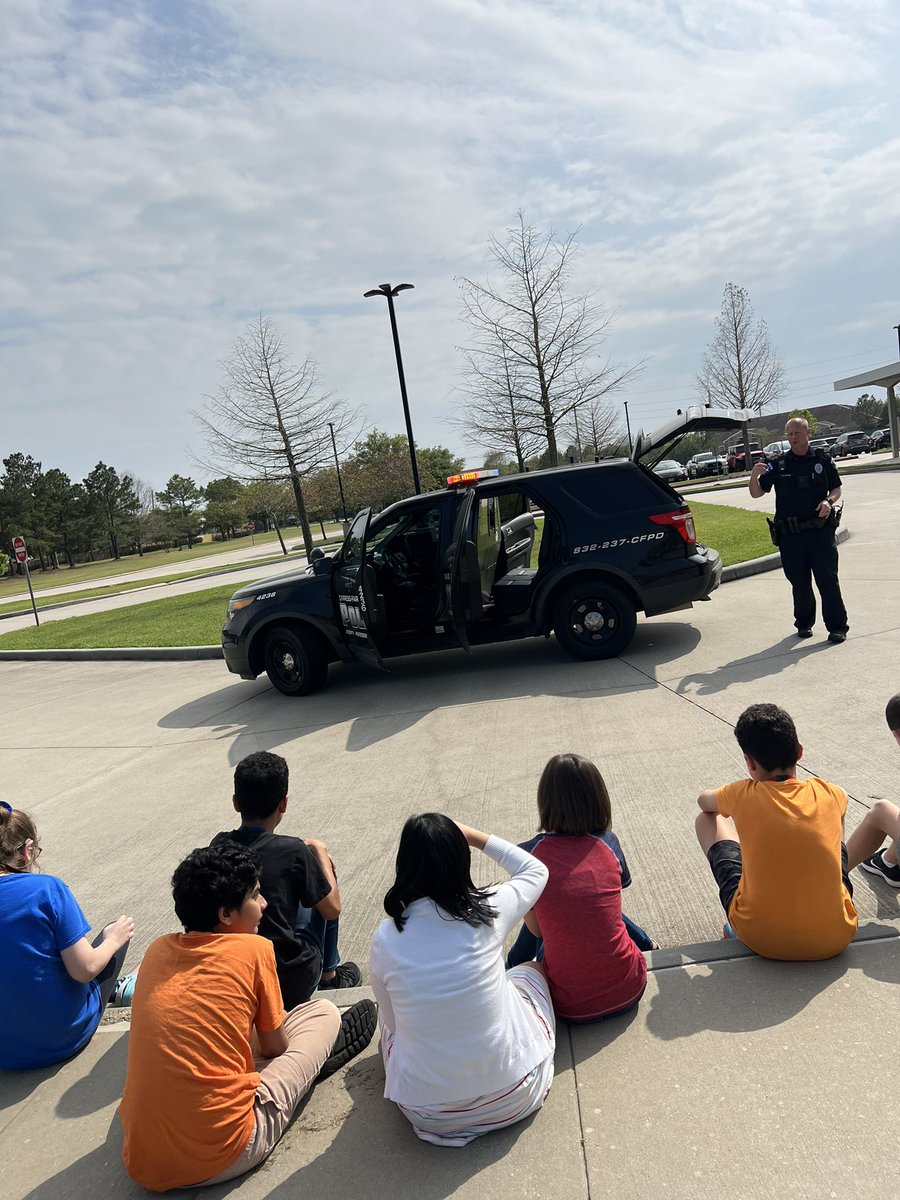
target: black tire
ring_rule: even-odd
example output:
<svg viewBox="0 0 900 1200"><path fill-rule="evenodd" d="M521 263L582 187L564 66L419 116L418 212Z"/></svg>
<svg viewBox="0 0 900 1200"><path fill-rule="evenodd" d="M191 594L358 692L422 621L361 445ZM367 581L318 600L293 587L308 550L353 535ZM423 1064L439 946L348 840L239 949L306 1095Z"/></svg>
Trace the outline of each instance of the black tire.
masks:
<svg viewBox="0 0 900 1200"><path fill-rule="evenodd" d="M265 671L274 687L287 696L304 696L319 690L323 685L327 676L328 662L325 646L320 636L312 630L286 626L273 628L267 635L264 650Z"/></svg>
<svg viewBox="0 0 900 1200"><path fill-rule="evenodd" d="M555 606L553 628L557 639L566 651L575 657L585 659L599 659L615 657L625 650L633 638L636 627L636 610L633 601L617 587L604 581L593 583L588 581L574 585L561 594Z"/></svg>

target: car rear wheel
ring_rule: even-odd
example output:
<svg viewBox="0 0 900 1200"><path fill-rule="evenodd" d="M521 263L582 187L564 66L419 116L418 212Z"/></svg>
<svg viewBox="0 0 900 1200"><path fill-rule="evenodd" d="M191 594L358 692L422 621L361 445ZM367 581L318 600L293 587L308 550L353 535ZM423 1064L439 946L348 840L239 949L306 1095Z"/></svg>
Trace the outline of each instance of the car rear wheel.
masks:
<svg viewBox="0 0 900 1200"><path fill-rule="evenodd" d="M623 652L631 642L636 628L636 610L632 600L612 584L587 582L572 586L562 594L556 604L554 616L554 632L560 644L573 656L584 659L598 659L614 657Z"/></svg>
<svg viewBox="0 0 900 1200"><path fill-rule="evenodd" d="M266 673L275 688L287 696L302 696L317 691L325 682L328 665L326 650L321 638L313 630L284 626L273 628L266 638L264 657Z"/></svg>

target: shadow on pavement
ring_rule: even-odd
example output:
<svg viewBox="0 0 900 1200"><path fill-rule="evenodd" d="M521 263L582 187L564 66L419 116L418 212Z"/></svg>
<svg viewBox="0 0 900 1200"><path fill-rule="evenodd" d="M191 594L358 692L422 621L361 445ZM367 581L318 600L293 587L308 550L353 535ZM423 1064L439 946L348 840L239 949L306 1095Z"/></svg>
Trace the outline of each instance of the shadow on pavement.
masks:
<svg viewBox="0 0 900 1200"><path fill-rule="evenodd" d="M326 728L349 723L346 748L350 753L365 749L408 730L436 710L462 705L547 695L587 699L651 689L658 685L642 670L621 659L585 661L571 659L555 642L533 639L528 642L477 648L470 657L460 650L392 659L388 675L357 665L333 664L324 690L309 697L288 698L275 691L265 678L223 687L165 714L158 722L159 728L173 730L209 730L230 742L229 760L233 766L248 752L275 748ZM700 640L699 629L673 621L639 629L636 641L651 637L658 665L690 652Z"/></svg>
<svg viewBox="0 0 900 1200"><path fill-rule="evenodd" d="M110 1046L93 1065L86 1075L79 1076L69 1089L61 1096L56 1106L55 1115L62 1118L80 1118L99 1111L110 1104L119 1102L124 1087L128 1048L128 1037L116 1037Z"/></svg>
<svg viewBox="0 0 900 1200"><path fill-rule="evenodd" d="M75 1198L113 1196L118 1200L146 1200L148 1193L128 1178L122 1164L122 1130L118 1118L114 1117L108 1129L104 1142L48 1179L26 1192L18 1193L25 1200L71 1200Z"/></svg>
<svg viewBox="0 0 900 1200"><path fill-rule="evenodd" d="M721 692L736 683L749 683L779 674L785 670L795 666L812 654L835 649L826 640L801 645L795 635L789 635L765 651L725 663L710 672L700 672L686 675L677 683L676 694L703 696Z"/></svg>
<svg viewBox="0 0 900 1200"><path fill-rule="evenodd" d="M818 995L844 976L855 964L846 953L832 959L816 962L778 962L757 957L708 963L693 969L678 968L661 970L656 973L657 994L653 996L646 1020L647 1029L655 1037L668 1041L710 1031L741 1033L774 1027L793 1018Z"/></svg>

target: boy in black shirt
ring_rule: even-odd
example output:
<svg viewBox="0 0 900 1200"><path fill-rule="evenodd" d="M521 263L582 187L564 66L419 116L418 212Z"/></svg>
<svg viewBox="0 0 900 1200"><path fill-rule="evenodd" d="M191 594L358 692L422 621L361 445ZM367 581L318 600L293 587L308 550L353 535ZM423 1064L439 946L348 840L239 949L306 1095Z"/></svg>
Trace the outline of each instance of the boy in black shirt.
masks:
<svg viewBox="0 0 900 1200"><path fill-rule="evenodd" d="M358 986L362 982L358 966L351 962L341 963L338 951L338 920L341 909L341 899L333 863L324 842L275 834L287 808L289 772L286 760L270 752L257 752L242 759L235 768L233 806L242 817L239 829L218 834L212 841L213 846L228 840L253 849L261 861L260 887L267 904L258 932L272 941L284 1005L289 1010L309 1000L315 990Z"/></svg>

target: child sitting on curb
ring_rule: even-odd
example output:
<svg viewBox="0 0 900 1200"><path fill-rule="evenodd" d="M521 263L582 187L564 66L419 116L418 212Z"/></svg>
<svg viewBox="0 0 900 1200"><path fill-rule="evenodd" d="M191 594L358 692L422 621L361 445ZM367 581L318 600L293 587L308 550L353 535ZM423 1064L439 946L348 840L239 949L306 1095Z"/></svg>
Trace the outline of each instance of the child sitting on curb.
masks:
<svg viewBox="0 0 900 1200"><path fill-rule="evenodd" d="M235 843L252 849L259 856L261 891L267 902L258 931L273 943L284 1004L289 1009L309 1000L316 990L359 987L362 975L354 962L339 963L338 938L341 898L333 863L324 842L276 834L288 806L289 766L283 757L269 752L257 752L242 759L235 768L233 804L242 821L238 829L216 835L211 844Z"/></svg>
<svg viewBox="0 0 900 1200"><path fill-rule="evenodd" d="M848 795L840 788L815 777L798 780L795 767L803 752L790 714L772 704L756 704L743 711L734 730L751 778L703 792L697 800L702 811L696 821L696 832L719 887L721 901L734 934L752 950L763 957L787 960L820 960L840 953L855 936L857 921L847 869L847 851L842 842Z"/></svg>
<svg viewBox="0 0 900 1200"><path fill-rule="evenodd" d="M366 999L340 1015L335 1005L321 998L284 1013L272 944L256 934L266 904L259 887L259 861L253 851L228 843L194 850L177 868L172 879L175 910L186 932L156 938L143 959L134 991L126 1081L120 1112L124 1133L123 1157L129 1176L148 1190L159 1191L223 1182L244 1174L264 1160L284 1133L298 1104L317 1079L336 1071L369 1043L376 1025L376 1005Z"/></svg>
<svg viewBox="0 0 900 1200"><path fill-rule="evenodd" d="M0 801L0 1010L0 1069L31 1069L59 1063L79 1052L92 1037L121 980L118 979L134 929L133 919L124 915L105 927L92 944L85 936L91 929L71 891L61 879L39 873L37 865L42 849L36 828L30 816Z"/></svg>
<svg viewBox="0 0 900 1200"><path fill-rule="evenodd" d="M606 786L596 764L576 754L559 754L547 761L538 786L537 801L541 833L521 845L549 868L549 881L533 909L525 917L525 924L507 959L508 968L538 957L544 964L556 1015L572 1022L595 1022L634 1009L645 989L648 969L642 951L658 948L647 933L622 914L622 891L632 880L619 841L611 829L611 806Z"/></svg>
<svg viewBox="0 0 900 1200"><path fill-rule="evenodd" d="M847 847L849 869L859 866L863 870L880 877L893 888L900 888L900 807L882 799L875 802L848 840ZM888 726L896 741L900 745L900 693L896 693L888 702L885 713ZM887 836L891 843L883 849L879 849Z"/></svg>

